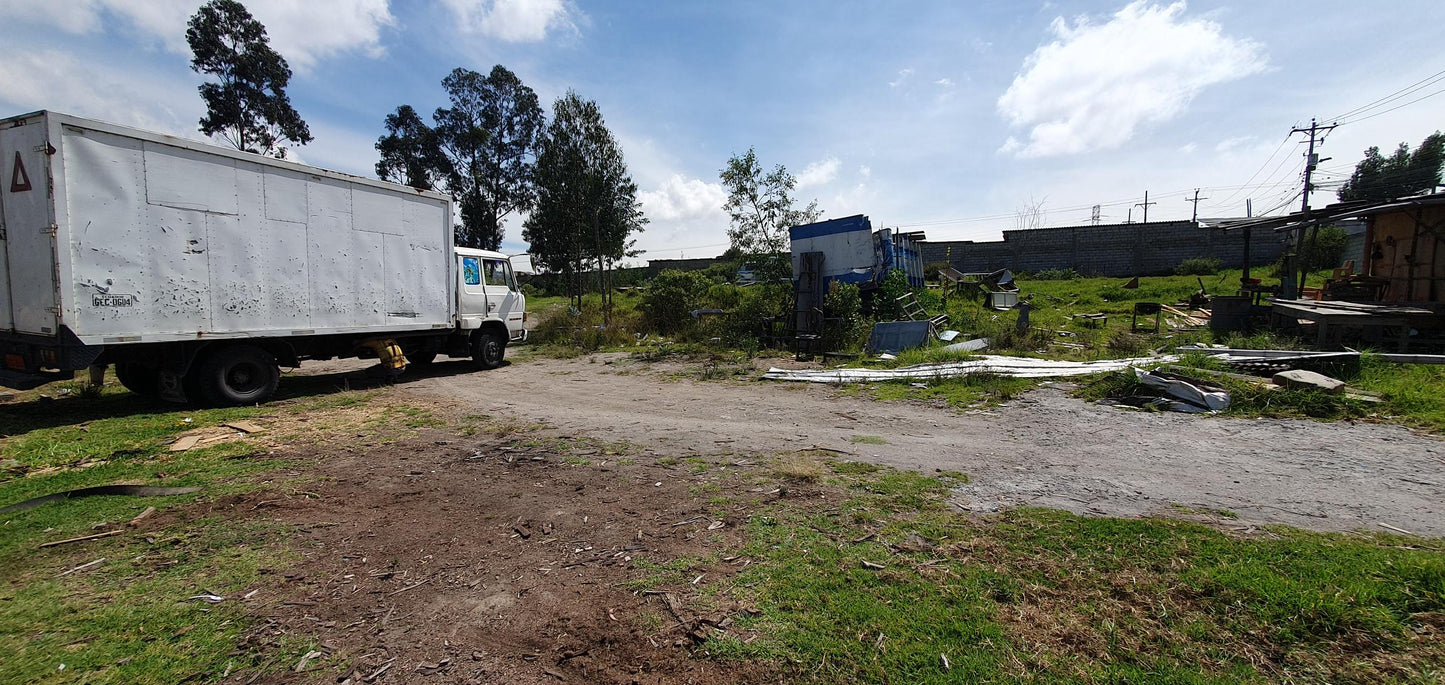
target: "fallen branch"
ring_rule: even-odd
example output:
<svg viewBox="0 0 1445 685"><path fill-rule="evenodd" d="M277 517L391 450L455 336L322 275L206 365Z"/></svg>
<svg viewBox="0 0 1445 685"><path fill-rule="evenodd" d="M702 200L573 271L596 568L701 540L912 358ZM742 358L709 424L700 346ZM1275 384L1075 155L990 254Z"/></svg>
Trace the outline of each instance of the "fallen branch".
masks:
<svg viewBox="0 0 1445 685"><path fill-rule="evenodd" d="M1377 525L1404 535L1414 536L1417 534L1382 522L1377 522Z"/></svg>
<svg viewBox="0 0 1445 685"><path fill-rule="evenodd" d="M122 530L114 530L102 533L91 535L43 543L38 547L43 548L53 547L61 545L98 539L117 535L123 532Z"/></svg>
<svg viewBox="0 0 1445 685"><path fill-rule="evenodd" d="M93 567L106 561L106 558L103 557L88 563L83 564L73 568L58 575L57 577L63 577L71 574L80 571Z"/></svg>
<svg viewBox="0 0 1445 685"><path fill-rule="evenodd" d="M430 581L428 580L423 580L392 592L388 593L388 596L399 594L410 590L425 584Z"/></svg>

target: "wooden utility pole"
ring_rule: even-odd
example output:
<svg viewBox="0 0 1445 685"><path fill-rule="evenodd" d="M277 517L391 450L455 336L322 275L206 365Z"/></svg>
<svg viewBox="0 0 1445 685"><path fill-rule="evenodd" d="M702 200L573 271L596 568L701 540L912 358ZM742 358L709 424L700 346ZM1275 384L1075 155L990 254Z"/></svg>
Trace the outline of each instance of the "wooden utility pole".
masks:
<svg viewBox="0 0 1445 685"><path fill-rule="evenodd" d="M1309 203L1309 194L1314 189L1311 182L1312 174L1322 160L1318 159L1315 152L1316 142L1322 142L1322 138L1317 140L1318 135L1327 133L1337 127L1337 123L1326 126L1319 126L1312 117L1310 128L1293 128L1290 134L1299 133L1309 133L1307 160L1304 172L1304 185L1301 208L1301 212L1308 212L1310 208Z"/></svg>
<svg viewBox="0 0 1445 685"><path fill-rule="evenodd" d="M1315 152L1316 144L1322 142L1322 135L1336 128L1337 124L1320 127L1312 117L1309 128L1292 128L1291 133L1309 133L1309 138L1303 180L1303 186L1301 210L1304 221L1309 222L1310 200L1310 193L1313 189L1312 180L1312 173L1321 161ZM1307 273L1299 263L1299 250L1303 245L1305 224L1296 232L1291 233L1290 246L1286 248L1284 275L1281 280L1282 290L1280 294L1286 299L1293 299L1304 286ZM1317 236L1318 223L1313 228ZM1298 283L1296 283L1296 272L1298 268Z"/></svg>
<svg viewBox="0 0 1445 685"><path fill-rule="evenodd" d="M1148 209L1150 205L1159 204L1156 202L1150 202L1148 199L1148 191L1146 190L1144 197L1144 202L1135 204L1135 206L1143 206L1143 223L1148 223Z"/></svg>
<svg viewBox="0 0 1445 685"><path fill-rule="evenodd" d="M1193 198L1185 198L1186 202L1192 202L1193 204L1192 221L1197 223L1198 213L1198 205L1201 200L1210 199L1206 197L1202 198L1199 195L1200 189L1196 187Z"/></svg>

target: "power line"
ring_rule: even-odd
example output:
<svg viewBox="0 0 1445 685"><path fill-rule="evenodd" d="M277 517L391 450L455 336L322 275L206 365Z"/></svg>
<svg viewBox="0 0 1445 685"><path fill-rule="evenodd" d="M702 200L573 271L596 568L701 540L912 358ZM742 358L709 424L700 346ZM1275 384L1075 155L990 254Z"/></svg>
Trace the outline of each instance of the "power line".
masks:
<svg viewBox="0 0 1445 685"><path fill-rule="evenodd" d="M1290 134L1285 137L1276 148L1269 156L1251 176L1239 190L1244 190L1274 158L1291 138ZM1240 193L1238 190L1220 202L1227 203Z"/></svg>
<svg viewBox="0 0 1445 685"><path fill-rule="evenodd" d="M1371 114L1344 121L1338 122L1342 125L1355 123L1373 118L1399 109L1409 105L1414 104L1426 99L1445 93L1445 89L1441 89L1423 96L1388 109L1379 111Z"/></svg>
<svg viewBox="0 0 1445 685"><path fill-rule="evenodd" d="M1445 79L1445 71L1441 71L1376 100L1333 117L1329 117L1329 120L1337 122L1383 105L1441 81Z"/></svg>

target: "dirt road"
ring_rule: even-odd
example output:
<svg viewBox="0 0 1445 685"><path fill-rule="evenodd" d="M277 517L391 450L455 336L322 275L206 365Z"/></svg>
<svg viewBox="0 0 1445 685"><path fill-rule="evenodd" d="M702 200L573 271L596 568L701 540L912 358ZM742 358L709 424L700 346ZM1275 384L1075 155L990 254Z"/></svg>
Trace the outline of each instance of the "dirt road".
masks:
<svg viewBox="0 0 1445 685"><path fill-rule="evenodd" d="M1232 527L1277 523L1324 531L1363 529L1445 536L1445 442L1398 426L1267 419L1250 420L1125 411L1075 400L1058 387L1045 387L993 410L968 412L916 402L883 402L844 396L830 387L749 380L707 381L687 377L698 365L642 363L618 353L567 360L531 360L483 373L466 372L464 361L439 362L428 375L403 384L403 393L488 414L545 423L560 432L635 443L672 455L766 455L818 446L841 450L848 458L925 471L946 470L967 472L973 481L957 492L957 503L979 513L1015 506L1040 506L1113 516L1159 515L1201 517ZM311 372L341 372L345 367L323 365Z"/></svg>

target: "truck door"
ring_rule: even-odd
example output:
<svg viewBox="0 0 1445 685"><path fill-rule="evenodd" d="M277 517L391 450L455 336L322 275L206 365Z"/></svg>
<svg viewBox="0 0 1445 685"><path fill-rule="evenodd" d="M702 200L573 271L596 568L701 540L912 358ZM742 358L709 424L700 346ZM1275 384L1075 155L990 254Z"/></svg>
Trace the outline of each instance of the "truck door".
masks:
<svg viewBox="0 0 1445 685"><path fill-rule="evenodd" d="M520 321L522 317L521 296L517 289L509 261L495 258L482 258L483 274L485 285L488 318L498 318L504 321ZM509 325L509 329L514 327Z"/></svg>
<svg viewBox="0 0 1445 685"><path fill-rule="evenodd" d="M458 274L459 281L458 294L458 313L464 322L463 328L476 328L487 311L486 290L482 276L482 258L475 256L458 256L459 265Z"/></svg>
<svg viewBox="0 0 1445 685"><path fill-rule="evenodd" d="M57 332L58 304L57 300L55 235L52 211L49 163L50 159L46 122L44 116L37 116L0 131L0 215L0 246L4 253L2 278L4 295L0 300L0 328L53 337Z"/></svg>

